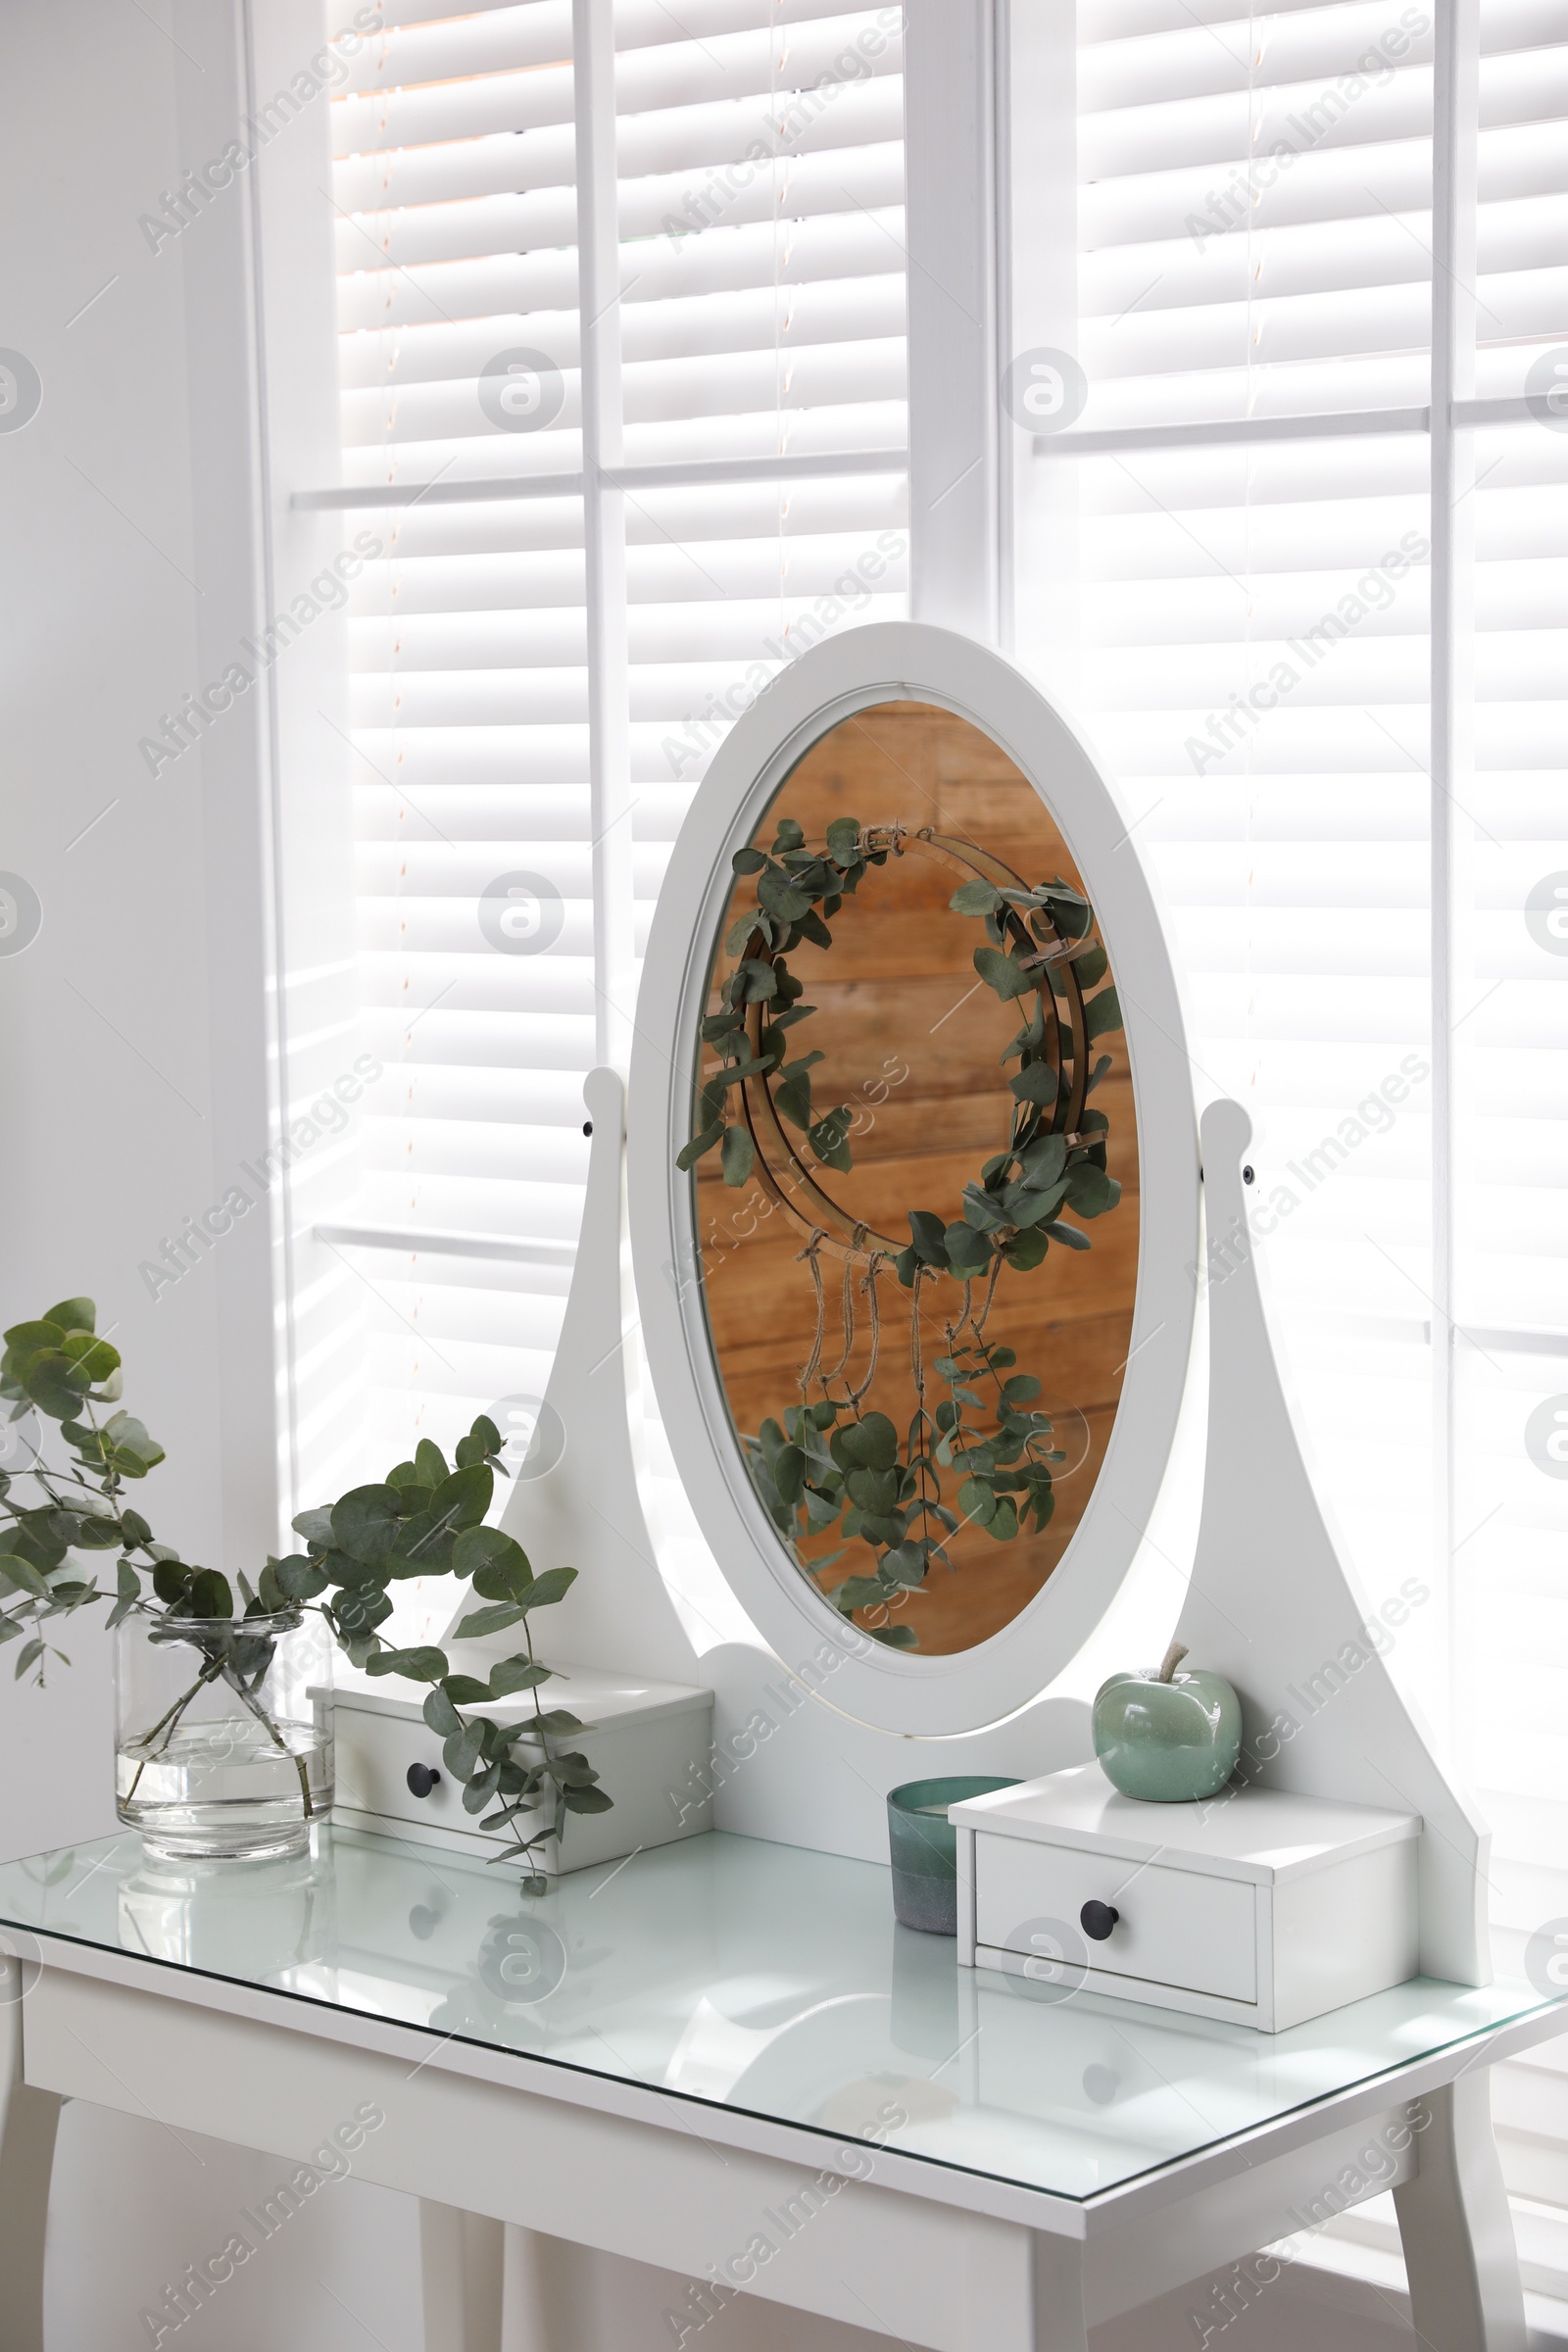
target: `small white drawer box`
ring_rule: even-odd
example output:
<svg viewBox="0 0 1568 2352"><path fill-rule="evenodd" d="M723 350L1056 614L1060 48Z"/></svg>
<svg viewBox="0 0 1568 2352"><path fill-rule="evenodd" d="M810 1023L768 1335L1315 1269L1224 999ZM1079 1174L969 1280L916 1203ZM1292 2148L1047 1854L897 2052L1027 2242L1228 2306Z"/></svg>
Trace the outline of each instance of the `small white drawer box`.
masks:
<svg viewBox="0 0 1568 2352"><path fill-rule="evenodd" d="M586 1868L711 1828L711 1796L693 1802L693 1790L710 1790L712 1690L612 1676L593 1669L562 1666L541 1696L546 1708L566 1707L590 1728L554 1742L585 1753L613 1804L603 1813L569 1815L562 1852L554 1838L536 1850L540 1868L550 1875ZM511 1840L479 1830L479 1817L464 1811L461 1788L443 1766L442 1740L422 1720L422 1693L414 1686L361 1674L339 1661L335 1696L335 1820L349 1826L490 1856ZM473 1709L510 1722L534 1713L530 1693ZM466 1643L448 1644L453 1669L486 1679L491 1659L467 1656ZM526 1815L516 1825L526 1837L536 1824ZM530 1761L538 1749L523 1746L518 1760Z"/></svg>
<svg viewBox="0 0 1568 2352"><path fill-rule="evenodd" d="M1125 1798L1093 1763L956 1804L948 1816L957 1831L959 1963L1278 2032L1408 1979L1418 1971L1418 1817L1268 1788L1234 1787L1203 1802L1159 1804Z"/></svg>

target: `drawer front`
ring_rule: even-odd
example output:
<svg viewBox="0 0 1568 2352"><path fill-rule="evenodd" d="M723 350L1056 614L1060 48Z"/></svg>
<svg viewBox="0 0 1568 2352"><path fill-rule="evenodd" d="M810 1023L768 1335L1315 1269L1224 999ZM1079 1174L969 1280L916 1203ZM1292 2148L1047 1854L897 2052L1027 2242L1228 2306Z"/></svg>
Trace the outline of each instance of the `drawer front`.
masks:
<svg viewBox="0 0 1568 2352"><path fill-rule="evenodd" d="M1054 1956L1051 1923L1065 1925L1071 1935L1054 1940L1075 1960L1081 1951L1096 1971L1250 2004L1257 2000L1255 1886L1158 1864L1140 1865L1118 1858L980 1832L975 1840L977 1943L1002 1949ZM1079 1923L1083 1906L1092 1901L1111 1906L1120 1917L1105 1940L1088 1938Z"/></svg>
<svg viewBox="0 0 1568 2352"><path fill-rule="evenodd" d="M443 1764L442 1741L426 1725L362 1710L339 1703L335 1710L335 1777L337 1799L351 1807L386 1818L389 1823L419 1821L475 1837L481 1817L465 1812L461 1787ZM416 1762L439 1774L439 1781L424 1798L415 1797L408 1785L407 1772ZM523 1834L528 1835L537 1824L524 1819Z"/></svg>

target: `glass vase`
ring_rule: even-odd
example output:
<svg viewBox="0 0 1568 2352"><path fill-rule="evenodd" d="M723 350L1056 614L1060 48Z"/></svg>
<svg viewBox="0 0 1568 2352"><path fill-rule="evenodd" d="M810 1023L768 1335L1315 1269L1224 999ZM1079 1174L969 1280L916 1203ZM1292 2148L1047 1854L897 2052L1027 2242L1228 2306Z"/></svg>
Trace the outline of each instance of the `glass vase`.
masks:
<svg viewBox="0 0 1568 2352"><path fill-rule="evenodd" d="M116 1633L117 1811L121 1822L139 1831L149 1853L170 1858L262 1859L305 1852L313 1826L329 1818L333 1789L330 1631L318 1611L296 1611L238 1619L172 1619L132 1611Z"/></svg>

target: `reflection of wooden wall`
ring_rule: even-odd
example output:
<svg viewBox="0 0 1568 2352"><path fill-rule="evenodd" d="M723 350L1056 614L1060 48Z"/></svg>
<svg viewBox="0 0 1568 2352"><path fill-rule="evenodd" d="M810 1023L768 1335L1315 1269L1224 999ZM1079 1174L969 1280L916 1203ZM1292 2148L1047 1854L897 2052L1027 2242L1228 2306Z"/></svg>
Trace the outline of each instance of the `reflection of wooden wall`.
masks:
<svg viewBox="0 0 1568 2352"><path fill-rule="evenodd" d="M871 874L836 919L831 954L804 945L790 960L817 1013L793 1034L828 1056L812 1074L817 1106L848 1101L861 1107L850 1175L818 1170L819 1182L851 1214L905 1246L910 1207L957 1217L962 1187L1006 1141L1010 1102L998 1055L1018 1027L1018 1012L977 986L972 956L984 930L946 906L960 876L932 858L911 854ZM1004 1341L1045 1386L1047 1401L1070 1407L1059 1442L1080 1465L1058 1484L1055 1514L1044 1535L1000 1545L973 1528L955 1544L956 1574L936 1568L906 1609L926 1653L962 1649L1001 1628L1034 1595L1065 1549L1103 1457L1129 1344L1138 1250L1137 1147L1124 1043L1118 1033L1096 1050L1112 1055L1113 1069L1093 1099L1110 1119L1109 1168L1125 1188L1119 1206L1092 1224L1089 1253L1054 1249L1034 1273L1002 1275L986 1338ZM814 842L836 816L936 828L983 845L1032 883L1056 876L1082 886L1041 800L1000 750L962 720L916 705L891 705L841 723L795 768L757 842L768 846L778 814L794 815ZM769 1216L760 1187L725 1188L714 1152L701 1162L698 1203L709 1311L721 1373L738 1426L749 1433L795 1401L816 1322L809 1269L797 1258L807 1235L779 1210ZM889 1269L880 1279L882 1336L875 1386L866 1400L906 1429L915 1401L909 1344L909 1298ZM943 1323L960 1310L961 1287L945 1276L922 1290L925 1361L944 1350ZM828 1367L842 1350L841 1261L824 1252ZM857 1274L854 1382L866 1373L868 1325ZM872 1553L857 1540L826 1581L871 1568ZM749 885L736 905L756 904Z"/></svg>

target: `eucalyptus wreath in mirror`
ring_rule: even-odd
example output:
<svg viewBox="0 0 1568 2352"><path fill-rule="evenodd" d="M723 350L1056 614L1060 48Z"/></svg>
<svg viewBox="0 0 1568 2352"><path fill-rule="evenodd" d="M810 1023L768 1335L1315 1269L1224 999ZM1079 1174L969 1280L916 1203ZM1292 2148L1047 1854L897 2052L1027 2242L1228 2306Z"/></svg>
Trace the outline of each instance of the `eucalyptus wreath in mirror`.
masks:
<svg viewBox="0 0 1568 2352"><path fill-rule="evenodd" d="M123 1378L119 1351L95 1331L95 1302L77 1297L5 1332L0 1386L28 1457L23 1470L0 1471L0 1645L21 1641L14 1677L43 1679L49 1658L71 1663L47 1630L82 1609L107 1602L111 1629L135 1612L151 1621L151 1639L192 1650L190 1688L143 1737L148 1761L167 1752L196 1695L218 1682L283 1746L261 1697L280 1631L316 1609L353 1664L373 1676L398 1675L428 1686L422 1708L468 1812L510 1841L491 1859L524 1864L528 1892L545 1891L536 1849L564 1832L567 1815L611 1808L592 1764L561 1740L588 1728L566 1709L543 1707L539 1690L555 1674L534 1655L532 1613L562 1599L578 1573L569 1566L535 1572L519 1544L486 1520L497 1472L507 1477L498 1429L482 1415L457 1444L453 1465L428 1439L379 1481L293 1520L306 1548L265 1561L254 1582L237 1572L238 1598L222 1572L181 1560L126 1496L166 1456L140 1421L119 1406ZM462 1620L456 1638L479 1640L517 1628L523 1646L479 1677L455 1670L441 1646L397 1647L382 1638L398 1581L430 1576L467 1580L484 1605ZM68 1454L52 1463L25 1432L29 1412L57 1424ZM112 1587L89 1562L93 1553L113 1562ZM311 1789L300 1766L304 1813L312 1813ZM482 1710L521 1698L504 1717Z"/></svg>
<svg viewBox="0 0 1568 2352"><path fill-rule="evenodd" d="M948 1546L963 1526L980 1526L999 1544L1046 1527L1054 1508L1052 1421L1036 1407L1044 1383L986 1334L1003 1268L1030 1276L1058 1249L1088 1250L1085 1223L1116 1208L1121 1187L1105 1168L1109 1121L1089 1100L1113 1065L1092 1050L1123 1022L1089 901L1061 878L1031 885L979 845L934 831L837 819L816 845L786 815L767 853L748 846L732 858L736 878L756 888L723 939L730 966L701 1026L695 1132L677 1156L683 1171L717 1150L726 1186L756 1182L800 1227L816 1300L815 1342L798 1375L799 1402L740 1440L754 1486L798 1568L815 1583L859 1541L872 1563L823 1591L842 1614L882 1613L953 1562ZM836 922L870 871L906 855L936 858L961 877L948 906L984 929L972 958L978 978L1021 1024L999 1057L1012 1097L1007 1141L964 1186L957 1218L910 1206L907 1238L879 1234L845 1210L828 1191L829 1172L852 1169L855 1114L848 1102L819 1103L812 1084L825 1054L803 1043L802 1028L816 1012L788 960L804 941L831 952ZM880 1283L887 1276L906 1292L915 1408L905 1432L867 1403L883 1342ZM823 1259L841 1264L841 1351L829 1367ZM919 1646L913 1627L885 1621L864 1629L894 1647ZM869 1362L858 1384L849 1372L863 1310ZM922 1327L934 1309L943 1344L927 1356ZM845 1546L824 1556L801 1549L836 1534Z"/></svg>

